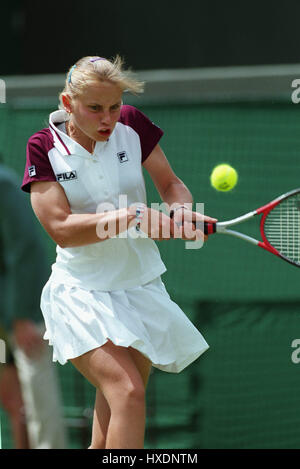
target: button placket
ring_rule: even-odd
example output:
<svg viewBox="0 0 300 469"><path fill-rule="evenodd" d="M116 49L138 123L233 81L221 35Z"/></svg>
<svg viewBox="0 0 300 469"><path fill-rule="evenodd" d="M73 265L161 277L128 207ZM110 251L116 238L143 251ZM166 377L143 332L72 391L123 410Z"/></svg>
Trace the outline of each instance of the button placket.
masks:
<svg viewBox="0 0 300 469"><path fill-rule="evenodd" d="M119 161L117 157L118 149L115 143L111 142L110 146L109 151L104 152L103 159L101 162L105 167L105 171L103 171L107 182L107 187L111 195L115 200L116 195L119 194L120 186L119 180L120 176L119 171Z"/></svg>
<svg viewBox="0 0 300 469"><path fill-rule="evenodd" d="M105 179L105 177L102 166L100 160L97 160L98 165L96 169L95 170L97 173L97 178L100 182L101 180L101 189L104 196L105 197L107 197L109 194L109 188L107 183Z"/></svg>

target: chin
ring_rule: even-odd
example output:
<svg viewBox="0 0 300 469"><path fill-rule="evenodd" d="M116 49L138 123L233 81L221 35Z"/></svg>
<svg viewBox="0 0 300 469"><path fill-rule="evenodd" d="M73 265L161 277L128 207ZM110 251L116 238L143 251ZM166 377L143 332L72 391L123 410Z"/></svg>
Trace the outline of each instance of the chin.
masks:
<svg viewBox="0 0 300 469"><path fill-rule="evenodd" d="M97 141L103 142L108 140L109 139L109 135L108 137L106 136L96 136L98 137L94 139Z"/></svg>

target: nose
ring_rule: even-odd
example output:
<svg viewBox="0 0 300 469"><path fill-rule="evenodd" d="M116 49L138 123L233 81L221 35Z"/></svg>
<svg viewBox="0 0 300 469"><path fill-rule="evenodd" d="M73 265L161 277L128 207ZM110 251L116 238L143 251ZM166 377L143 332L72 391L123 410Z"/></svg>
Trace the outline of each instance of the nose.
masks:
<svg viewBox="0 0 300 469"><path fill-rule="evenodd" d="M110 125L111 121L111 115L109 110L104 110L102 114L101 113L100 123L103 124Z"/></svg>

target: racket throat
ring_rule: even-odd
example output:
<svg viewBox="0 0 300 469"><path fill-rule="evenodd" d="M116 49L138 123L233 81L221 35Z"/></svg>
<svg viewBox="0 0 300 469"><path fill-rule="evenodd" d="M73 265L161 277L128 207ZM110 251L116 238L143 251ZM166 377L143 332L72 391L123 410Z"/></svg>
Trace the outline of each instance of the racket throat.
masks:
<svg viewBox="0 0 300 469"><path fill-rule="evenodd" d="M244 222L252 218L256 215L257 215L257 211L255 209L254 211L248 212L248 213L244 215L233 219L229 221L225 221L223 222L217 223L218 227L228 227L233 226L240 223ZM218 230L217 231L218 233Z"/></svg>
<svg viewBox="0 0 300 469"><path fill-rule="evenodd" d="M247 235L233 230L228 229L224 226L222 226L222 223L218 223L216 228L216 232L219 234L225 234L230 235L248 242L254 245L259 245L259 241L258 240Z"/></svg>

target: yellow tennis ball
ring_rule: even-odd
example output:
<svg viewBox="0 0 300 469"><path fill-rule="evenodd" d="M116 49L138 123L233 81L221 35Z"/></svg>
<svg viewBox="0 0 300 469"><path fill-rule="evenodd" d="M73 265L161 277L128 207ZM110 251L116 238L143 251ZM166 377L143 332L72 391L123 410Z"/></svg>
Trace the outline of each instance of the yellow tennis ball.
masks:
<svg viewBox="0 0 300 469"><path fill-rule="evenodd" d="M229 191L234 188L238 180L238 174L234 168L227 164L220 164L215 167L212 172L210 178L211 184L216 190L221 191Z"/></svg>

